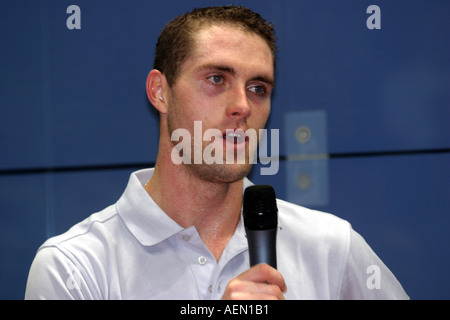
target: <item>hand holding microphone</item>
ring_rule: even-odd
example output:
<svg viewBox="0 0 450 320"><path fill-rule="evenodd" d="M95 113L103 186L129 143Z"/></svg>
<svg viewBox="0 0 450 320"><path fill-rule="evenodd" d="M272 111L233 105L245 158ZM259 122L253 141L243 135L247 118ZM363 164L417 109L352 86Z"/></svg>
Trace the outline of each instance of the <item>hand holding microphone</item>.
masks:
<svg viewBox="0 0 450 320"><path fill-rule="evenodd" d="M272 267L266 264L257 264L233 279L228 284L222 299L227 300L283 300L285 299L283 294L287 289L284 279L281 274L281 273Z"/></svg>

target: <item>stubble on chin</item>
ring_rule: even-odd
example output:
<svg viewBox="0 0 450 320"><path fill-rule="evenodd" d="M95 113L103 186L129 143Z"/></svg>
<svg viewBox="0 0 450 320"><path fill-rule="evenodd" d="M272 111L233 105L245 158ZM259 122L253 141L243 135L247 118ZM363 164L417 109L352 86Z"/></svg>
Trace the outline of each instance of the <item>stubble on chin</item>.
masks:
<svg viewBox="0 0 450 320"><path fill-rule="evenodd" d="M187 164L189 165L184 164L191 173L201 180L208 182L219 183L231 183L236 182L244 178L251 172L252 166L251 164Z"/></svg>

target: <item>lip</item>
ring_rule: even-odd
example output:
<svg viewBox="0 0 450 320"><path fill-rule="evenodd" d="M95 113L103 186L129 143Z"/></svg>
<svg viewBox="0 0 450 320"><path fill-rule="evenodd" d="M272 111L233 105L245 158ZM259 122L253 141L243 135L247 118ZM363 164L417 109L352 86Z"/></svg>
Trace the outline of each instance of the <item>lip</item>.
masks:
<svg viewBox="0 0 450 320"><path fill-rule="evenodd" d="M222 133L222 137L224 145L226 149L224 150L230 150L239 151L245 148L245 147L248 143L249 138L248 137L245 130L241 128L236 128L234 129L227 129L223 132Z"/></svg>
<svg viewBox="0 0 450 320"><path fill-rule="evenodd" d="M226 130L222 132L222 138L225 139L229 140L231 143L234 138L234 143L240 144L241 143L245 142L248 138L246 134L246 130L239 128L235 128L237 129L226 129Z"/></svg>
<svg viewBox="0 0 450 320"><path fill-rule="evenodd" d="M236 128L238 129L226 129L225 132L222 132L222 138L225 139L229 140L232 143L234 138L234 143L241 143L245 141L247 137L244 129Z"/></svg>

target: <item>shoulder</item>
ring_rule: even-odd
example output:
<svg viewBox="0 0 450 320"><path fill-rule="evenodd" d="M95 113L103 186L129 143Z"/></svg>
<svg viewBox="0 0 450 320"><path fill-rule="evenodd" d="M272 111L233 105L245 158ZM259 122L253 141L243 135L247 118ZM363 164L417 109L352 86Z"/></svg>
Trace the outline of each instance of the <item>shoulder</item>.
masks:
<svg viewBox="0 0 450 320"><path fill-rule="evenodd" d="M335 240L340 239L344 241L350 241L351 226L349 222L332 214L320 211L309 209L283 200L277 199L279 222L282 229L291 231L298 235L302 234L310 239L326 239Z"/></svg>
<svg viewBox="0 0 450 320"><path fill-rule="evenodd" d="M84 220L78 223L64 233L53 237L44 242L39 248L31 266L27 283L26 295L27 299L86 299L101 298L105 285L94 279L104 279L104 265L110 255L111 247L114 243L120 219L113 205L97 213L93 214Z"/></svg>
<svg viewBox="0 0 450 320"><path fill-rule="evenodd" d="M345 265L351 249L351 241L353 230L349 222L332 214L310 209L281 200L277 200L278 209L279 231L279 240L282 247L290 250L292 255L299 257L304 261L319 263L336 271L336 276L340 277Z"/></svg>
<svg viewBox="0 0 450 320"><path fill-rule="evenodd" d="M281 200L277 200L279 228L277 244L282 252L280 263L280 268L290 283L290 299L334 299L339 296L340 284L344 274L351 246L351 236L352 230L350 225L347 221L329 213L313 210Z"/></svg>
<svg viewBox="0 0 450 320"><path fill-rule="evenodd" d="M117 224L118 216L115 206L110 206L101 211L98 212L91 215L84 220L76 224L64 233L50 238L44 242L40 248L41 249L49 247L53 247L66 246L78 242L90 242L91 245L94 244L95 240L100 241L104 241L111 237L114 228L116 228L115 224Z"/></svg>
<svg viewBox="0 0 450 320"><path fill-rule="evenodd" d="M74 265L79 269L86 269L88 273L93 272L96 268L101 269L101 265L107 260L122 235L119 229L122 229L121 220L113 205L99 212L93 214L84 220L76 224L64 233L53 237L44 242L38 250L36 258L41 258L40 261L45 263L57 260L63 260Z"/></svg>

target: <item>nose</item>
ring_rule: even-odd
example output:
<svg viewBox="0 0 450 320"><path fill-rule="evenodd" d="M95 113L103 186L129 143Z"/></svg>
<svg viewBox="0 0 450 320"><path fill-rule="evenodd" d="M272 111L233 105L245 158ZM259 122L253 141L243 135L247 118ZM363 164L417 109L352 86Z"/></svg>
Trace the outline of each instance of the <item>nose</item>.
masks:
<svg viewBox="0 0 450 320"><path fill-rule="evenodd" d="M230 98L226 111L227 116L233 118L237 120L243 118L244 119L250 115L251 109L247 95L247 93L245 89L241 90L233 90L230 94Z"/></svg>

